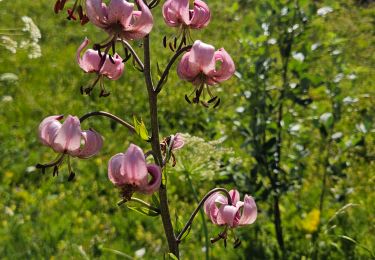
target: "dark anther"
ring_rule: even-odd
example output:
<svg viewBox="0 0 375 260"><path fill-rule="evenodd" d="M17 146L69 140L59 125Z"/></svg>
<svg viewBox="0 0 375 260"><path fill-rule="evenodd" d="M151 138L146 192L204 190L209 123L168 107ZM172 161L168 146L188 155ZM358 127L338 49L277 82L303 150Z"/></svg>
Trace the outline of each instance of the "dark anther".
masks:
<svg viewBox="0 0 375 260"><path fill-rule="evenodd" d="M35 165L35 168L40 169L46 168L44 166L44 165L38 163L38 164Z"/></svg>
<svg viewBox="0 0 375 260"><path fill-rule="evenodd" d="M83 86L80 86L80 92L82 96L84 94L84 90Z"/></svg>
<svg viewBox="0 0 375 260"><path fill-rule="evenodd" d="M174 37L174 43L173 46L175 50L177 47L177 37Z"/></svg>
<svg viewBox="0 0 375 260"><path fill-rule="evenodd" d="M171 42L169 42L169 48L172 49L170 50L174 52L175 51Z"/></svg>
<svg viewBox="0 0 375 260"><path fill-rule="evenodd" d="M188 97L189 96L185 95L185 99L190 105L192 103Z"/></svg>
<svg viewBox="0 0 375 260"><path fill-rule="evenodd" d="M197 103L195 104L199 103L199 97L195 96L197 97L194 97L192 101L194 102L192 103Z"/></svg>
<svg viewBox="0 0 375 260"><path fill-rule="evenodd" d="M84 91L86 95L90 95L92 90L92 88L88 87L84 89Z"/></svg>
<svg viewBox="0 0 375 260"><path fill-rule="evenodd" d="M115 46L115 41L112 41L112 54L114 55L116 53Z"/></svg>
<svg viewBox="0 0 375 260"><path fill-rule="evenodd" d="M207 101L207 103L211 103L215 101L218 97L219 96L216 96Z"/></svg>
<svg viewBox="0 0 375 260"><path fill-rule="evenodd" d="M234 243L233 246L234 248L238 248L241 244L241 240L238 238L237 238Z"/></svg>
<svg viewBox="0 0 375 260"><path fill-rule="evenodd" d="M58 176L59 171L58 170L58 166L56 166L58 165L54 166L53 175L53 177Z"/></svg>
<svg viewBox="0 0 375 260"><path fill-rule="evenodd" d="M83 18L82 18L80 23L82 24L80 25L84 25L89 22L89 18L85 15L84 14Z"/></svg>
<svg viewBox="0 0 375 260"><path fill-rule="evenodd" d="M93 49L96 50L100 50L100 46L101 48L100 44L95 43L94 45L93 43Z"/></svg>
<svg viewBox="0 0 375 260"><path fill-rule="evenodd" d="M165 35L163 38L163 45L165 49L167 46L167 38Z"/></svg>
<svg viewBox="0 0 375 260"><path fill-rule="evenodd" d="M115 62L110 54L108 54L109 58L109 59L113 65L114 63L115 65Z"/></svg>
<svg viewBox="0 0 375 260"><path fill-rule="evenodd" d="M75 176L75 173L73 172L71 172L68 178L68 181L70 181L74 180Z"/></svg>
<svg viewBox="0 0 375 260"><path fill-rule="evenodd" d="M219 236L215 238L211 238L210 241L212 244L217 242L217 241L221 240L221 236L220 238Z"/></svg>
<svg viewBox="0 0 375 260"><path fill-rule="evenodd" d="M57 0L54 6L54 12L57 14L61 9L60 0Z"/></svg>
<svg viewBox="0 0 375 260"><path fill-rule="evenodd" d="M102 59L102 57L103 57L101 52L99 48L97 51L100 58Z"/></svg>
<svg viewBox="0 0 375 260"><path fill-rule="evenodd" d="M220 97L216 103L213 108L217 108L219 105L221 100Z"/></svg>
<svg viewBox="0 0 375 260"><path fill-rule="evenodd" d="M127 54L127 57L126 55L122 62L124 63L128 61L130 59L132 55L131 54Z"/></svg>
<svg viewBox="0 0 375 260"><path fill-rule="evenodd" d="M226 238L223 239L224 243L224 247L226 248L227 246L227 242Z"/></svg>
<svg viewBox="0 0 375 260"><path fill-rule="evenodd" d="M77 8L78 16L79 14L79 19L82 20L84 16L83 11L83 9L81 5L80 4Z"/></svg>
<svg viewBox="0 0 375 260"><path fill-rule="evenodd" d="M67 19L70 20L76 20L76 17L74 15L74 10L70 9L67 10L68 15Z"/></svg>
<svg viewBox="0 0 375 260"><path fill-rule="evenodd" d="M99 97L108 97L110 94L110 92L104 92L106 91L102 89L99 95Z"/></svg>

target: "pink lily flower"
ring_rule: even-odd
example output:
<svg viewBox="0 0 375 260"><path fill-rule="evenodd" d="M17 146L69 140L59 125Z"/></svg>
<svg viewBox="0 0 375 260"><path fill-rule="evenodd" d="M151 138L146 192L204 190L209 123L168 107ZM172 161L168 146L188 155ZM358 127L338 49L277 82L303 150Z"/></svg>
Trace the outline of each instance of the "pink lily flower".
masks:
<svg viewBox="0 0 375 260"><path fill-rule="evenodd" d="M85 159L97 154L103 145L103 139L96 131L89 129L91 130L82 131L80 125L80 121L78 117L69 115L62 125L60 122L63 118L62 114L60 116L50 116L44 119L39 126L39 139L43 144L52 148L55 152L68 154L74 157Z"/></svg>
<svg viewBox="0 0 375 260"><path fill-rule="evenodd" d="M210 103L216 101L214 107L218 106L220 102L220 98L218 99L214 96L209 88L211 86L227 80L232 77L235 71L235 66L233 60L223 47L216 51L212 45L206 44L197 39L194 43L190 51L184 54L177 68L177 73L181 79L191 82L196 86L194 92L195 96L193 100L194 103L200 103L200 97L206 88L210 98L207 102L201 101L204 106L208 107ZM185 98L190 104L191 102L186 95Z"/></svg>
<svg viewBox="0 0 375 260"><path fill-rule="evenodd" d="M161 182L161 178L162 176L160 167L155 164L147 164L145 158L144 154L141 148L133 144L131 144L125 153L121 153L117 154L110 159L108 167L108 177L113 184L122 189L124 197L130 199L133 193L136 191L146 194L151 194L159 189ZM149 174L151 178L149 181Z"/></svg>
<svg viewBox="0 0 375 260"><path fill-rule="evenodd" d="M245 195L244 201L239 201L239 192L236 190L232 190L228 192L231 196L232 202L233 205L229 205L227 197L219 193L214 193L208 198L204 204L204 210L206 214L211 220L214 224L219 225L225 225L233 228L254 223L257 217L257 207L254 200L251 196Z"/></svg>
<svg viewBox="0 0 375 260"><path fill-rule="evenodd" d="M111 0L108 6L100 0L86 0L86 12L89 19L96 26L104 30L115 38L119 37L128 40L140 39L149 34L153 26L153 18L150 10L143 0L136 0L137 6L139 7L139 11L134 11L134 4L123 0Z"/></svg>
<svg viewBox="0 0 375 260"><path fill-rule="evenodd" d="M196 85L204 83L208 85L214 85L229 79L233 75L235 71L235 66L233 60L223 47L216 51L212 45L206 44L197 39L194 43L190 51L184 54L178 66L177 72L180 78L187 81L191 82ZM219 63L219 69L217 69L217 63Z"/></svg>
<svg viewBox="0 0 375 260"><path fill-rule="evenodd" d="M82 43L77 50L76 54L76 58L77 62L82 69L87 73L91 73L95 72L99 75L102 75L112 80L116 80L122 76L124 69L124 65L122 61L123 59L116 53L110 58L108 54L102 53L102 57L99 55L98 51L91 49L86 50L81 58L81 54L84 48L89 44L89 40L86 38ZM105 55L105 59L103 64L102 58Z"/></svg>
<svg viewBox="0 0 375 260"><path fill-rule="evenodd" d="M164 19L167 25L173 27L179 27L181 26L194 29L200 29L207 26L211 18L211 14L209 9L206 3L200 0L194 0L194 8L189 10L189 0L168 0L164 3L162 11Z"/></svg>

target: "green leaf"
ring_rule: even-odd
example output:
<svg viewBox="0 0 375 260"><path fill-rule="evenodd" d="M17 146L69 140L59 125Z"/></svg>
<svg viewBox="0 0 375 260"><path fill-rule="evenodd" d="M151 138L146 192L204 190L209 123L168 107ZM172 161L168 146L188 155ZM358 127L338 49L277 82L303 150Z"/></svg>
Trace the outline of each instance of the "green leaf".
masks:
<svg viewBox="0 0 375 260"><path fill-rule="evenodd" d="M176 256L172 253L167 253L168 259L178 260L177 256Z"/></svg>
<svg viewBox="0 0 375 260"><path fill-rule="evenodd" d="M134 125L136 133L140 136L143 140L148 141L150 140L147 129L142 119L140 121L135 117L137 116L133 116Z"/></svg>
<svg viewBox="0 0 375 260"><path fill-rule="evenodd" d="M143 206L131 206L127 205L127 209L128 207L129 209L144 215L154 217L159 216L160 213L147 207Z"/></svg>

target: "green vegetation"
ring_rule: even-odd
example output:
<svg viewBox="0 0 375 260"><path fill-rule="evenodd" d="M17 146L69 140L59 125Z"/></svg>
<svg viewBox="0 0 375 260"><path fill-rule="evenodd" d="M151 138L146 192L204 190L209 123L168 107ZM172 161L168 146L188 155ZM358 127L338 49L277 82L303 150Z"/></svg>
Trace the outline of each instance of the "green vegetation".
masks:
<svg viewBox="0 0 375 260"><path fill-rule="evenodd" d="M370 259L375 257L375 163L375 150L374 29L375 5L369 1L340 0L308 1L276 1L225 0L208 2L214 16L208 28L192 34L194 39L200 39L217 47L224 47L234 59L237 69L236 76L215 90L222 100L217 110L187 104L183 98L193 90L191 85L180 80L173 69L160 96L161 133L165 136L179 132L188 133L186 147L176 153L177 167L168 169L169 194L176 228L187 220L198 198L214 187L238 188L242 196L246 193L255 197L259 210L256 224L235 230L243 243L234 250L230 241L226 249L220 242L209 246L211 259L270 259L284 256L289 259ZM145 248L145 259L162 258L167 249L160 218L147 218L115 203L120 199L118 192L107 178L107 162L113 154L124 151L132 141L146 149L148 144L104 118L89 119L83 125L97 129L105 138L105 145L99 155L90 160L72 160L77 179L69 183L67 167L61 169L59 176L53 178L51 172L42 175L33 165L55 159L52 150L39 144L36 128L44 117L61 113L78 115L97 110L107 111L131 121L134 115L148 123L146 89L143 79L129 61L125 66L125 74L116 82L106 81L105 86L112 94L106 98L99 98L97 89L91 96L80 95L80 86L88 84L93 75L83 73L75 62L75 51L86 35L93 42L104 40L105 36L100 30L89 24L82 27L63 18L65 14L53 15L53 0L28 1L20 0L1 0L0 8L0 257L6 259L78 259L96 258L111 259L135 257L136 251ZM163 24L160 6L153 11L156 22L151 40L153 69L156 78L157 64L164 67L172 53L162 45L163 36L172 37L175 31ZM29 32L21 32L24 25L23 16L29 16L39 28L43 37L36 42L41 46L42 57L30 59L31 47L18 48L14 54L2 37L6 35L19 43L28 37ZM197 217L189 235L181 244L181 259L204 259L205 238L201 217ZM214 238L221 230L207 221L208 234ZM280 214L281 227L275 230L277 210ZM328 6L333 9L324 15L321 8ZM140 41L133 44L137 51Z"/></svg>

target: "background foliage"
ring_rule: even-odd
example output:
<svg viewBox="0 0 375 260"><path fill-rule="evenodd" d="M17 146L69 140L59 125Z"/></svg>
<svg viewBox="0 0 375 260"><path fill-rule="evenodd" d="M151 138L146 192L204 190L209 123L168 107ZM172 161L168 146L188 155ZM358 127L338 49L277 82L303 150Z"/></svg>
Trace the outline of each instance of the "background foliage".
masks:
<svg viewBox="0 0 375 260"><path fill-rule="evenodd" d="M234 187L255 197L259 208L258 220L253 226L235 230L243 241L239 249L215 244L209 248L212 259L267 259L281 256L274 224L275 200L278 200L285 255L289 258L369 259L375 255L375 207L374 87L374 4L369 1L297 1L272 1L208 1L213 14L212 21L207 29L193 33L193 37L226 49L234 59L237 66L236 77L215 89L223 101L217 110L188 105L183 97L192 90L190 84L180 81L172 72L160 98L161 131L164 136L177 132L189 132L188 145L177 154L178 166L168 170L172 208L177 223L186 221L199 197L215 186ZM100 258L136 257L144 254L144 258L162 257L166 249L160 220L143 217L123 207L117 208L118 193L107 179L107 163L111 155L125 150L129 143L140 140L104 119L93 119L84 126L93 127L105 136L105 146L100 155L89 161L74 161L76 181L67 183L67 169L63 169L58 177L52 178L51 174L41 175L33 166L39 162L46 162L54 158L50 149L41 146L37 139L37 127L43 117L60 113L78 115L95 110L105 110L130 120L134 114L148 122L145 85L138 71L127 64L124 76L117 82L104 82L112 94L107 98L98 98L98 92L89 97L80 95L79 87L88 83L91 77L82 73L74 59L76 49L86 35L94 42L103 40L104 34L89 24L83 27L53 14L53 1L2 0L0 4L0 37L7 35L18 42L28 39L41 47L41 57L29 56L34 50L24 47L9 51L9 42L0 41L0 193L0 254L4 259L77 258ZM172 37L175 31L162 23L160 7L153 13L157 20L152 36L154 69L156 73L156 61L164 66L171 53L162 47L162 36ZM197 218L190 234L181 247L181 257L188 259L204 258L204 233L201 219ZM24 26L23 16L30 16L41 32L41 39L30 36L28 31L21 31ZM220 230L207 222L208 233L214 237Z"/></svg>

